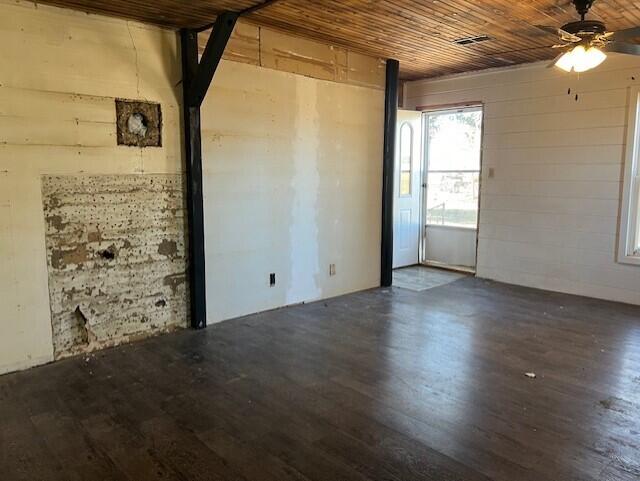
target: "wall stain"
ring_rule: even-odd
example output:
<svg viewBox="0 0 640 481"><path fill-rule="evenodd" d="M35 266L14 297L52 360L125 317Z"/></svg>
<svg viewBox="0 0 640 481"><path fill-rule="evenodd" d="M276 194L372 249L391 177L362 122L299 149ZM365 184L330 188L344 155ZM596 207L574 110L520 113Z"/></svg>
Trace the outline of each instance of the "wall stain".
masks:
<svg viewBox="0 0 640 481"><path fill-rule="evenodd" d="M163 239L158 247L158 253L168 258L173 260L177 256L178 250L177 243L173 240Z"/></svg>
<svg viewBox="0 0 640 481"><path fill-rule="evenodd" d="M186 276L185 272L180 274L174 274L166 276L163 280L163 285L170 287L173 294L175 294L178 290L179 286L185 284L186 280Z"/></svg>
<svg viewBox="0 0 640 481"><path fill-rule="evenodd" d="M64 229L67 224L62 221L62 216L58 215L53 215L46 218L47 223L51 225L55 230L61 231Z"/></svg>
<svg viewBox="0 0 640 481"><path fill-rule="evenodd" d="M70 265L75 266L81 266L88 258L88 252L85 245L84 244L64 249L53 249L51 252L51 264L54 269L63 269Z"/></svg>
<svg viewBox="0 0 640 481"><path fill-rule="evenodd" d="M95 231L91 231L87 233L88 242L98 242L102 241L102 237L100 232L101 231L97 230Z"/></svg>

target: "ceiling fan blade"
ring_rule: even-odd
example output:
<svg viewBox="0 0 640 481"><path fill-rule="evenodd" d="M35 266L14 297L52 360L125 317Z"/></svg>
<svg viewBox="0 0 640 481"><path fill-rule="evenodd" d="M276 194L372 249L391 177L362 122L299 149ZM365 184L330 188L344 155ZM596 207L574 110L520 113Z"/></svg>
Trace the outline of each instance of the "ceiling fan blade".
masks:
<svg viewBox="0 0 640 481"><path fill-rule="evenodd" d="M635 27L627 29L613 32L609 38L615 41L632 38L640 37L640 27Z"/></svg>
<svg viewBox="0 0 640 481"><path fill-rule="evenodd" d="M546 32L553 34L558 34L558 28L556 27L544 25L533 25L537 28Z"/></svg>
<svg viewBox="0 0 640 481"><path fill-rule="evenodd" d="M614 42L609 43L602 48L606 52L612 52L633 55L640 55L640 45L633 44L622 42Z"/></svg>
<svg viewBox="0 0 640 481"><path fill-rule="evenodd" d="M577 42L581 41L581 38L575 35L565 31L560 28L551 26L539 25L534 25L539 29L552 34L559 36L563 41L572 42Z"/></svg>
<svg viewBox="0 0 640 481"><path fill-rule="evenodd" d="M581 37L578 36L565 31L559 28L557 30L558 34L562 40L569 42L580 42L582 41Z"/></svg>

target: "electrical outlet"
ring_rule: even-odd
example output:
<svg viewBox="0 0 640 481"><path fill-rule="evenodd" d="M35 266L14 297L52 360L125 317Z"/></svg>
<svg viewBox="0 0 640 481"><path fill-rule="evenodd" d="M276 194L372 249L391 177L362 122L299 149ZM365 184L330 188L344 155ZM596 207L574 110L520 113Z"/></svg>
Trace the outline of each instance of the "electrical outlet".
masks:
<svg viewBox="0 0 640 481"><path fill-rule="evenodd" d="M269 277L270 287L271 287L275 286L276 282L276 277L275 273L270 273Z"/></svg>
<svg viewBox="0 0 640 481"><path fill-rule="evenodd" d="M336 274L336 265L334 264L330 264L329 267L329 275L331 276L335 276Z"/></svg>

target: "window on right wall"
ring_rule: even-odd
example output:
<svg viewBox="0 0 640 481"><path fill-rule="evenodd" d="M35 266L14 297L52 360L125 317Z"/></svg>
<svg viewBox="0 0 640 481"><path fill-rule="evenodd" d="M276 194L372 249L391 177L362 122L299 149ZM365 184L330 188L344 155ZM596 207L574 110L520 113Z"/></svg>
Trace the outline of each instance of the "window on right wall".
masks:
<svg viewBox="0 0 640 481"><path fill-rule="evenodd" d="M620 239L618 253L618 262L640 265L640 132L640 88L632 87L630 93L628 128L626 140L626 146L622 208L620 219Z"/></svg>

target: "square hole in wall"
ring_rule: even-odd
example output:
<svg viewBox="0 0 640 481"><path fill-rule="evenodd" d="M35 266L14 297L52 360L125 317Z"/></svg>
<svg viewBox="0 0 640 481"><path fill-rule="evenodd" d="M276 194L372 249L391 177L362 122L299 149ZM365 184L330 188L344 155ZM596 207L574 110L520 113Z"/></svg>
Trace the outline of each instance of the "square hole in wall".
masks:
<svg viewBox="0 0 640 481"><path fill-rule="evenodd" d="M121 145L141 147L162 147L162 117L160 104L150 102L120 99L116 99L117 139L117 144Z"/></svg>

